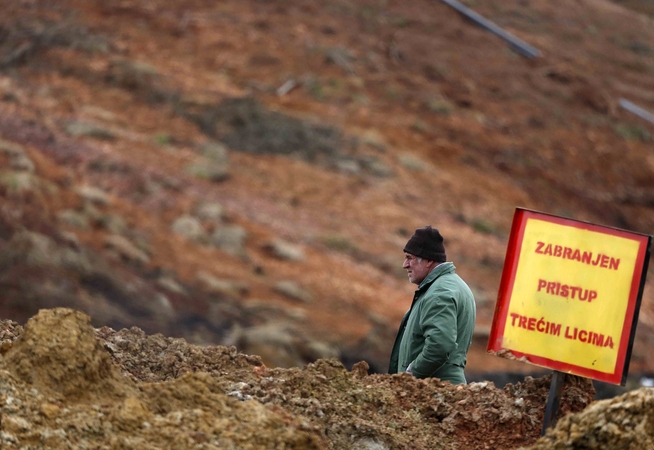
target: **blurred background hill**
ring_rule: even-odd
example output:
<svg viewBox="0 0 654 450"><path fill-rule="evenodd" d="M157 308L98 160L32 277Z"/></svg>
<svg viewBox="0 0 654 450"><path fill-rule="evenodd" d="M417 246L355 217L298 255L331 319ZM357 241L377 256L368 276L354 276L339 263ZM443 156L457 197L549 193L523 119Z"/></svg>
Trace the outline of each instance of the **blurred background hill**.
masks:
<svg viewBox="0 0 654 450"><path fill-rule="evenodd" d="M268 366L291 367L326 357L339 357L347 366L365 359L374 371L384 371L397 326L414 293L402 269L402 248L415 228L431 224L445 235L448 256L474 291L479 306L476 337L467 372L472 380L535 372L537 368L484 354L514 209L518 206L649 234L654 227L654 126L619 107L621 97L654 112L654 1L560 0L467 0L465 4L543 52L541 57L528 60L439 1L208 0L0 1L0 23L0 317L22 323L40 309L66 305L89 313L96 327L131 328L187 339L190 343L234 345L242 352L259 355ZM654 360L646 358L654 339L654 297L651 281L646 284L630 371L634 382L654 372Z"/></svg>

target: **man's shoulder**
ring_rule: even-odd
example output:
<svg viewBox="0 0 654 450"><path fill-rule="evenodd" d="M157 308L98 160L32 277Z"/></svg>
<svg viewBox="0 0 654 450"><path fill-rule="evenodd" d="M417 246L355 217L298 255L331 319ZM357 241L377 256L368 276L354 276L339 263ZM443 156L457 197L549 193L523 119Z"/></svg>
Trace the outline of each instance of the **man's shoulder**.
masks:
<svg viewBox="0 0 654 450"><path fill-rule="evenodd" d="M447 295L453 293L460 293L462 290L469 291L469 287L465 281L458 275L454 272L450 272L442 275L436 279L427 290L427 295Z"/></svg>

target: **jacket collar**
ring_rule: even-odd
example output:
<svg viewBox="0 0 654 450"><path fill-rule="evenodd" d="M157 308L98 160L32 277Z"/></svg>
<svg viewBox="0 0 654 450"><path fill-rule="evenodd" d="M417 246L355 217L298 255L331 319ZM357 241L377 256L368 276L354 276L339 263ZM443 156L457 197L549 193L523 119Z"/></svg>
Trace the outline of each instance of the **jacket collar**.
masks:
<svg viewBox="0 0 654 450"><path fill-rule="evenodd" d="M418 288L418 291L426 287L443 274L452 273L455 271L455 265L451 262L444 262L435 267L425 278L421 283Z"/></svg>

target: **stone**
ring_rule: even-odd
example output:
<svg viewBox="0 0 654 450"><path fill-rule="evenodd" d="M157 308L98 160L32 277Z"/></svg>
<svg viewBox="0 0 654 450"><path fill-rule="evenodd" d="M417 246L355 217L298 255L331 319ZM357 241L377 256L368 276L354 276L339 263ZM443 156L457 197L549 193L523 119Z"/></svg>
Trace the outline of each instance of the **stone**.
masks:
<svg viewBox="0 0 654 450"><path fill-rule="evenodd" d="M361 172L361 164L357 161L349 159L340 159L335 162L335 166L338 171L343 172L349 174L357 174Z"/></svg>
<svg viewBox="0 0 654 450"><path fill-rule="evenodd" d="M211 237L211 243L222 250L233 255L240 256L245 256L245 250L244 243L247 236L247 231L242 227L233 225L231 226L220 227L216 229Z"/></svg>
<svg viewBox="0 0 654 450"><path fill-rule="evenodd" d="M183 295L187 295L187 291L182 285L172 278L168 277L162 277L157 280L157 284L168 291L176 293Z"/></svg>
<svg viewBox="0 0 654 450"><path fill-rule="evenodd" d="M285 241L281 240L276 240L265 244L263 248L273 255L275 257L282 260L293 261L300 261L305 259L305 255L303 250L299 247L295 245Z"/></svg>
<svg viewBox="0 0 654 450"><path fill-rule="evenodd" d="M66 269L73 270L83 274L91 273L93 267L86 253L79 251L78 248L71 248L67 246L58 246L56 242L48 236L39 233L28 231L20 231L13 235L5 249L0 255L0 264L14 264L21 263L33 267L60 267Z"/></svg>
<svg viewBox="0 0 654 450"><path fill-rule="evenodd" d="M190 240L202 240L206 235L205 231L199 219L189 215L183 215L176 219L171 226L172 231Z"/></svg>
<svg viewBox="0 0 654 450"><path fill-rule="evenodd" d="M299 345L302 354L306 360L314 361L320 359L338 358L340 355L338 348L328 343L316 340L308 340Z"/></svg>
<svg viewBox="0 0 654 450"><path fill-rule="evenodd" d="M11 157L20 156L25 154L24 147L16 143L0 139L0 152L4 153Z"/></svg>
<svg viewBox="0 0 654 450"><path fill-rule="evenodd" d="M361 361L354 364L351 371L356 378L363 378L368 375L369 367L370 369L369 364L365 361Z"/></svg>
<svg viewBox="0 0 654 450"><path fill-rule="evenodd" d="M337 65L343 69L349 76L357 74L352 64L352 62L356 60L354 53L349 49L344 47L332 47L325 50L325 61L328 63L332 63Z"/></svg>
<svg viewBox="0 0 654 450"><path fill-rule="evenodd" d="M383 178L388 177L393 175L393 170L381 161L375 158L371 158L364 161L363 164L366 170L367 170L374 176Z"/></svg>
<svg viewBox="0 0 654 450"><path fill-rule="evenodd" d="M23 193L33 191L38 185L38 178L28 172L4 171L6 172L0 172L0 186L4 186L10 193Z"/></svg>
<svg viewBox="0 0 654 450"><path fill-rule="evenodd" d="M55 241L47 236L39 233L25 230L15 233L11 238L5 250L0 256L1 262L8 262L12 263L21 262L33 267L46 266L53 266L58 267L61 263L61 259Z"/></svg>
<svg viewBox="0 0 654 450"><path fill-rule="evenodd" d="M33 173L35 170L35 166L31 159L25 154L23 154L16 156L12 156L10 160L10 167L14 170L19 171L23 171Z"/></svg>
<svg viewBox="0 0 654 450"><path fill-rule="evenodd" d="M386 151L388 147L384 137L378 132L375 130L366 130L361 137L361 142L364 144L374 148L379 151L382 152Z"/></svg>
<svg viewBox="0 0 654 450"><path fill-rule="evenodd" d="M70 247L74 249L79 250L81 247L80 241L77 235L73 232L60 230L59 233L59 237Z"/></svg>
<svg viewBox="0 0 654 450"><path fill-rule="evenodd" d="M111 122L116 121L117 117L114 113L110 111L97 106L89 105L84 105L81 109L82 113L89 116L106 121Z"/></svg>
<svg viewBox="0 0 654 450"><path fill-rule="evenodd" d="M104 215L93 203L89 202L85 202L82 209L83 214L87 216L91 222L95 224L100 222Z"/></svg>
<svg viewBox="0 0 654 450"><path fill-rule="evenodd" d="M218 165L227 166L229 162L229 153L227 148L222 144L218 142L211 142L201 146L200 151L204 157L213 163Z"/></svg>
<svg viewBox="0 0 654 450"><path fill-rule="evenodd" d="M95 205L102 206L107 206L110 202L110 197L108 193L101 189L96 187L86 185L84 186L80 186L75 189L75 192L79 195L85 200Z"/></svg>
<svg viewBox="0 0 654 450"><path fill-rule="evenodd" d="M81 274L89 274L93 272L94 267L91 261L85 252L72 248L60 248L58 251L61 267L75 271Z"/></svg>
<svg viewBox="0 0 654 450"><path fill-rule="evenodd" d="M120 235L111 235L106 238L104 243L106 247L115 251L124 259L141 264L145 264L149 263L150 258L145 252L141 250L128 239Z"/></svg>
<svg viewBox="0 0 654 450"><path fill-rule="evenodd" d="M304 362L296 347L296 333L283 323L271 323L260 326L252 327L240 331L237 335L232 337L235 341L236 346L243 351L251 354L255 354L261 357L263 361L267 366L278 367L290 367L302 365Z"/></svg>
<svg viewBox="0 0 654 450"><path fill-rule="evenodd" d="M224 209L222 205L218 203L214 202L203 202L198 205L195 210L195 214L199 219L204 220L218 222L222 221L224 214Z"/></svg>
<svg viewBox="0 0 654 450"><path fill-rule="evenodd" d="M259 315L269 321L275 317L281 317L288 319L299 321L303 321L307 319L307 314L301 307L291 307L284 305L276 304L270 301L257 299L248 299L242 303L243 307L251 314Z"/></svg>
<svg viewBox="0 0 654 450"><path fill-rule="evenodd" d="M169 319L173 319L175 316L175 310L170 300L167 296L160 293L157 293L154 298L154 308L156 309L157 313Z"/></svg>
<svg viewBox="0 0 654 450"><path fill-rule="evenodd" d="M352 450L389 450L388 446L375 440L369 438L357 439L353 444Z"/></svg>
<svg viewBox="0 0 654 450"><path fill-rule="evenodd" d="M285 280L277 283L274 288L275 291L292 300L300 301L304 303L309 303L313 301L313 295L307 290L303 288L298 284L291 280Z"/></svg>
<svg viewBox="0 0 654 450"><path fill-rule="evenodd" d="M57 213L57 219L61 222L71 227L82 230L88 230L90 227L89 220L88 216L81 212L69 209L67 209Z"/></svg>
<svg viewBox="0 0 654 450"><path fill-rule="evenodd" d="M144 403L135 397L127 397L123 402L116 414L116 421L119 429L127 431L133 431L138 429L144 421L146 421L151 418L152 414Z"/></svg>
<svg viewBox="0 0 654 450"><path fill-rule="evenodd" d="M400 154L397 158L399 163L406 168L413 171L425 171L430 165L426 162L420 158L411 154L406 153Z"/></svg>
<svg viewBox="0 0 654 450"><path fill-rule="evenodd" d="M211 142L201 146L199 150L202 156L185 168L186 172L194 176L216 182L220 182L229 178L229 161L227 148L222 144L218 142Z"/></svg>
<svg viewBox="0 0 654 450"><path fill-rule="evenodd" d="M249 287L246 282L220 279L206 272L201 272L197 274L197 279L206 290L213 293L230 297L240 297L247 294L249 291Z"/></svg>
<svg viewBox="0 0 654 450"><path fill-rule="evenodd" d="M205 179L214 182L219 182L227 180L229 177L229 171L225 166L203 161L198 161L185 167L185 172L195 177Z"/></svg>
<svg viewBox="0 0 654 450"><path fill-rule="evenodd" d="M51 403L43 403L40 409L40 413L44 416L49 419L54 419L59 415L61 411L60 407L55 404Z"/></svg>
<svg viewBox="0 0 654 450"><path fill-rule="evenodd" d="M122 234L128 230L128 226L125 220L121 216L113 214L105 214L100 217L98 221L100 226L113 234Z"/></svg>
<svg viewBox="0 0 654 450"><path fill-rule="evenodd" d="M2 427L4 432L15 434L16 433L28 431L32 429L32 425L22 417L11 415L3 415Z"/></svg>
<svg viewBox="0 0 654 450"><path fill-rule="evenodd" d="M65 129L68 134L74 137L91 137L103 140L113 140L116 138L115 134L111 131L94 123L82 121L72 121L66 125Z"/></svg>

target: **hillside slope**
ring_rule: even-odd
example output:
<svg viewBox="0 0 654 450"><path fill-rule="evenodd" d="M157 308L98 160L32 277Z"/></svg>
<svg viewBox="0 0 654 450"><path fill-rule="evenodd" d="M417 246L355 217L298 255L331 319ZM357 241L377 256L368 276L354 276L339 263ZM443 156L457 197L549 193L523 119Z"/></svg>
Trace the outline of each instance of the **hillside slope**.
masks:
<svg viewBox="0 0 654 450"><path fill-rule="evenodd" d="M238 1L1 1L0 33L0 317L24 322L41 308L68 306L90 313L96 326L134 327L203 344L232 344L274 366L288 367L335 356L348 365L365 358L373 370L383 372L397 322L408 306L413 290L401 271L402 247L415 228L431 223L445 235L448 255L475 292L479 307L478 334L470 359L470 374L493 370L530 371L532 367L484 355L513 209L520 206L646 233L653 229L654 163L652 152L654 127L618 108L622 96L654 112L654 25L648 12L601 0L467 2L470 6L544 52L539 60L524 59L438 1ZM631 368L632 372L654 372L654 361L645 359L654 323L654 293L647 283Z"/></svg>

